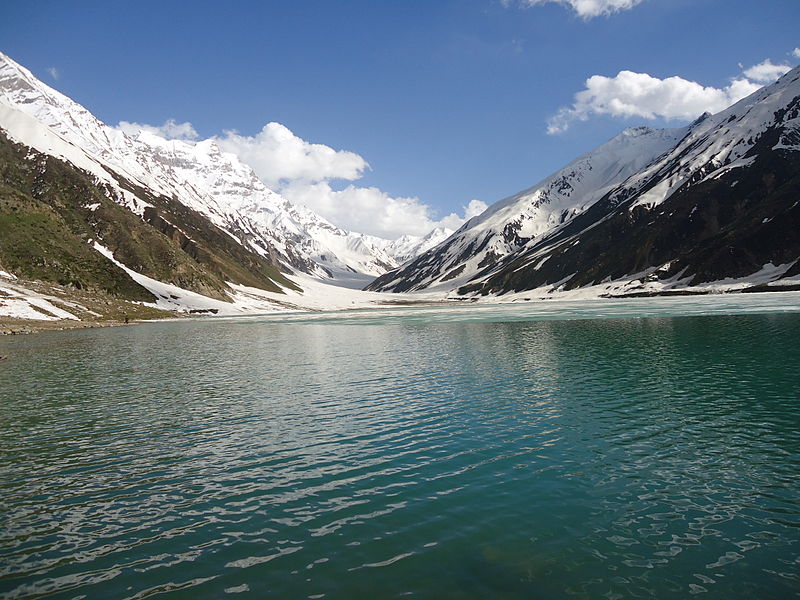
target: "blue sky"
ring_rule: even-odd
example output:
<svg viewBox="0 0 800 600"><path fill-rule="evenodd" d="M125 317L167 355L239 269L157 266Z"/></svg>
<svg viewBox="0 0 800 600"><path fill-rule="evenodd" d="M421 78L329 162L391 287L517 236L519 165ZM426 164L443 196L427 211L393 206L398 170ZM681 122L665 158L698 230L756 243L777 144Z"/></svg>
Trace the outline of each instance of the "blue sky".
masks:
<svg viewBox="0 0 800 600"><path fill-rule="evenodd" d="M0 49L107 122L161 125L169 119L188 124L201 137L220 136L231 150L241 149L265 181L297 201L305 201L339 225L392 237L405 231L416 233L454 212L461 217L472 199L489 204L528 186L630 125L675 126L704 103L717 109L734 79L758 85L764 82L742 76L743 71L768 59L775 65L800 63L793 52L800 44L800 2L793 0L379 0L226 2L37 2L6 0L0 25ZM287 142L300 160L284 176L266 164ZM632 86L653 88L649 97L634 97L625 112L608 101ZM677 93L686 106L661 110L667 96ZM708 88L690 102L685 98L698 91L689 82ZM620 9L592 18L592 9ZM282 124L255 138L266 123ZM385 225L388 209L394 217L394 227ZM303 142L329 146L334 154ZM633 73L627 80L617 77L622 70ZM576 103L575 94L584 90L584 101ZM770 68L760 70L763 81L770 76ZM587 79L599 77L587 91Z"/></svg>

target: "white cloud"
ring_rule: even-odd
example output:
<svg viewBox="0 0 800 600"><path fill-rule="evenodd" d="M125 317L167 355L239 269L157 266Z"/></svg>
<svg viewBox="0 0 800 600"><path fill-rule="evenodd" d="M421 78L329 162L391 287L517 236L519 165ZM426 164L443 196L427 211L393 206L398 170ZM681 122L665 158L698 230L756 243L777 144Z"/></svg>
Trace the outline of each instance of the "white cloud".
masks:
<svg viewBox="0 0 800 600"><path fill-rule="evenodd" d="M639 117L646 119L662 118L666 119L693 120L705 112L718 112L756 91L766 83L770 83L791 69L788 65L775 65L768 59L743 71L742 76L732 79L727 86L720 88L707 86L676 76L660 79L643 72L621 71L614 77L595 75L586 80L584 89L575 94L573 105L561 108L547 123L547 134L556 134L564 132L576 121L586 121L591 115L607 115L624 118Z"/></svg>
<svg viewBox="0 0 800 600"><path fill-rule="evenodd" d="M50 67L46 69L48 73L55 81L59 80L60 76L60 71L55 67Z"/></svg>
<svg viewBox="0 0 800 600"><path fill-rule="evenodd" d="M334 190L328 181L312 183L298 179L279 189L281 194L291 202L304 205L337 225L346 229L389 239L394 239L405 234L424 235L439 226L456 229L468 219L486 209L487 205L478 200L472 200L464 209L464 217L453 213L437 220L433 209L415 197L393 197L376 187L359 187L352 184L341 190Z"/></svg>
<svg viewBox="0 0 800 600"><path fill-rule="evenodd" d="M462 206L464 213L463 217L456 214L457 213L452 213L441 219L436 225L446 227L453 230L457 229L467 221L473 217L477 216L484 212L488 207L487 204L479 200L473 199L466 206Z"/></svg>
<svg viewBox="0 0 800 600"><path fill-rule="evenodd" d="M135 137L142 131L153 133L167 139L176 139L188 141L198 140L199 135L191 123L187 122L182 123L178 123L173 119L168 119L162 126L156 126L132 122L122 121L118 123L117 128L127 134Z"/></svg>
<svg viewBox="0 0 800 600"><path fill-rule="evenodd" d="M796 58L800 58L800 47L793 49L792 53L792 56Z"/></svg>
<svg viewBox="0 0 800 600"><path fill-rule="evenodd" d="M291 202L304 205L337 225L346 229L392 239L404 234L421 235L427 233L435 226L430 217L431 210L414 197L393 197L375 187L358 187L351 184L342 190L336 192L327 181L312 183L307 181L299 180L290 183L279 190Z"/></svg>
<svg viewBox="0 0 800 600"><path fill-rule="evenodd" d="M331 182L337 180L353 181L362 177L369 164L358 154L303 140L282 124L270 122L256 136L243 136L236 132L226 131L223 136L215 138L222 150L236 154L244 163L250 166L267 186L279 192L291 202L304 205L341 228L392 239L404 234L424 235L436 226L459 227L466 219L453 213L437 221L432 208L415 197L394 197L375 187L360 187L352 184L340 190L333 189ZM464 210L470 215L483 203L474 199Z"/></svg>
<svg viewBox="0 0 800 600"><path fill-rule="evenodd" d="M310 143L300 138L282 124L270 122L255 136L242 136L233 131L226 131L224 136L216 138L217 143L225 151L234 153L254 170L267 186L276 187L286 182L301 180L313 183L333 179L355 180L361 177L369 165L362 157L355 153L343 150L338 151L326 145Z"/></svg>
<svg viewBox="0 0 800 600"><path fill-rule="evenodd" d="M471 218L479 215L485 211L488 207L487 204L477 199L474 199L469 202L467 206L463 207L465 212L464 220L467 220Z"/></svg>
<svg viewBox="0 0 800 600"><path fill-rule="evenodd" d="M744 74L747 78L760 83L771 83L790 70L792 68L787 65L777 65L772 63L769 58L768 59L743 71Z"/></svg>
<svg viewBox="0 0 800 600"><path fill-rule="evenodd" d="M522 6L533 6L546 3L556 3L571 7L579 17L588 20L600 16L606 16L621 11L631 9L645 0L518 0ZM507 6L511 4L513 0L502 0L503 4Z"/></svg>

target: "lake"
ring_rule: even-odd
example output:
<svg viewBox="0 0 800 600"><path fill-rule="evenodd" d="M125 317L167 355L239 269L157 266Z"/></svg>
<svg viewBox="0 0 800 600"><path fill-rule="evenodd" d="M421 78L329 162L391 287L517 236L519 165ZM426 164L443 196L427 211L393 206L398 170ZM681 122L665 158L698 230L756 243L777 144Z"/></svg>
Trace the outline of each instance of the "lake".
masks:
<svg viewBox="0 0 800 600"><path fill-rule="evenodd" d="M712 297L419 308L165 322L132 327L45 333L0 341L0 450L0 598L318 598L523 599L598 598L787 598L800 596L800 293L786 293Z"/></svg>

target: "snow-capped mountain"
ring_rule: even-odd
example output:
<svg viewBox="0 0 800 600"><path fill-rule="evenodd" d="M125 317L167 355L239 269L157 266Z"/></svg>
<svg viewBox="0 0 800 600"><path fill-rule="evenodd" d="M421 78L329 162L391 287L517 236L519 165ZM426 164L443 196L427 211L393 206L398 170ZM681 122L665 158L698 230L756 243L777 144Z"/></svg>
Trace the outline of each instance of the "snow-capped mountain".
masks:
<svg viewBox="0 0 800 600"><path fill-rule="evenodd" d="M399 269L381 276L367 289L389 291L428 289L457 290L461 294L485 294L536 289L567 289L625 279L642 285L657 280L665 287L700 284L728 278L741 278L770 268L775 278L791 276L800 268L800 226L800 68L794 69L775 82L716 115L704 115L688 127L662 130L631 128L529 189L497 203L462 226L453 236Z"/></svg>
<svg viewBox="0 0 800 600"><path fill-rule="evenodd" d="M185 188L198 192L187 200L187 205L210 217L220 226L258 246L260 239L266 240L282 254L281 260L294 269L325 278L338 278L356 273L374 277L397 265L397 261L383 249L391 245L390 241L363 234L347 231L337 227L305 207L293 204L264 185L250 168L242 163L234 154L223 152L213 139L196 142L164 139L152 133L141 131L134 140L148 149L148 156L173 174Z"/></svg>
<svg viewBox="0 0 800 600"><path fill-rule="evenodd" d="M134 138L101 122L82 106L38 80L26 69L0 53L0 104L28 115L80 150L90 162L95 162L95 171L112 171L134 184L157 194L173 198L210 219L212 223L228 232L252 250L279 263L289 270L328 279L356 273L375 277L400 263L391 255L391 242L370 236L342 230L306 208L294 205L261 183L253 171L232 154L222 152L213 140L194 142L167 140L145 131ZM120 190L116 199L138 214L142 214L148 202ZM32 140L17 139L25 144ZM46 153L48 148L36 148Z"/></svg>
<svg viewBox="0 0 800 600"><path fill-rule="evenodd" d="M481 214L471 219L443 244L423 254L400 270L388 274L370 287L402 292L435 286L453 288L470 280L477 273L523 247L527 243L586 210L607 192L669 149L686 133L686 129L657 130L642 127L627 130L610 141L587 153L532 187L494 204Z"/></svg>
<svg viewBox="0 0 800 600"><path fill-rule="evenodd" d="M453 234L453 230L443 227L437 227L424 236L404 235L391 242L385 249L396 260L398 264L402 264L410 260L444 241Z"/></svg>
<svg viewBox="0 0 800 600"><path fill-rule="evenodd" d="M151 188L128 172L124 175L30 115L0 100L0 219L3 228L0 237L0 269L12 275L98 294L104 307L103 294L116 300L143 301L181 310L195 308L178 301L182 295L212 299L223 305L231 300L235 285L252 287L278 294L300 288L283 274L275 248L262 240L262 252L256 252L231 233L218 227L207 217L157 189Z"/></svg>

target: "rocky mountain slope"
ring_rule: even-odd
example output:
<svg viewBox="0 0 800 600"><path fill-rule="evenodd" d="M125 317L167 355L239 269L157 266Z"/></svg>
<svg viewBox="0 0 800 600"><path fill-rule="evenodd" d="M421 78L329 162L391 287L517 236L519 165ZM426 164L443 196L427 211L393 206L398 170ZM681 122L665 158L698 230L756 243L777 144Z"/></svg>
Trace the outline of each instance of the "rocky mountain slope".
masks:
<svg viewBox="0 0 800 600"><path fill-rule="evenodd" d="M744 278L759 273L775 281L800 275L800 68L794 69L775 82L716 115L704 115L689 127L659 131L646 128L629 129L533 187L493 205L481 215L470 220L450 238L399 269L381 276L367 289L399 292L426 289L452 290L459 295L487 295L538 289L543 293L613 282L626 282L626 294L642 290L671 290L729 279Z"/></svg>

